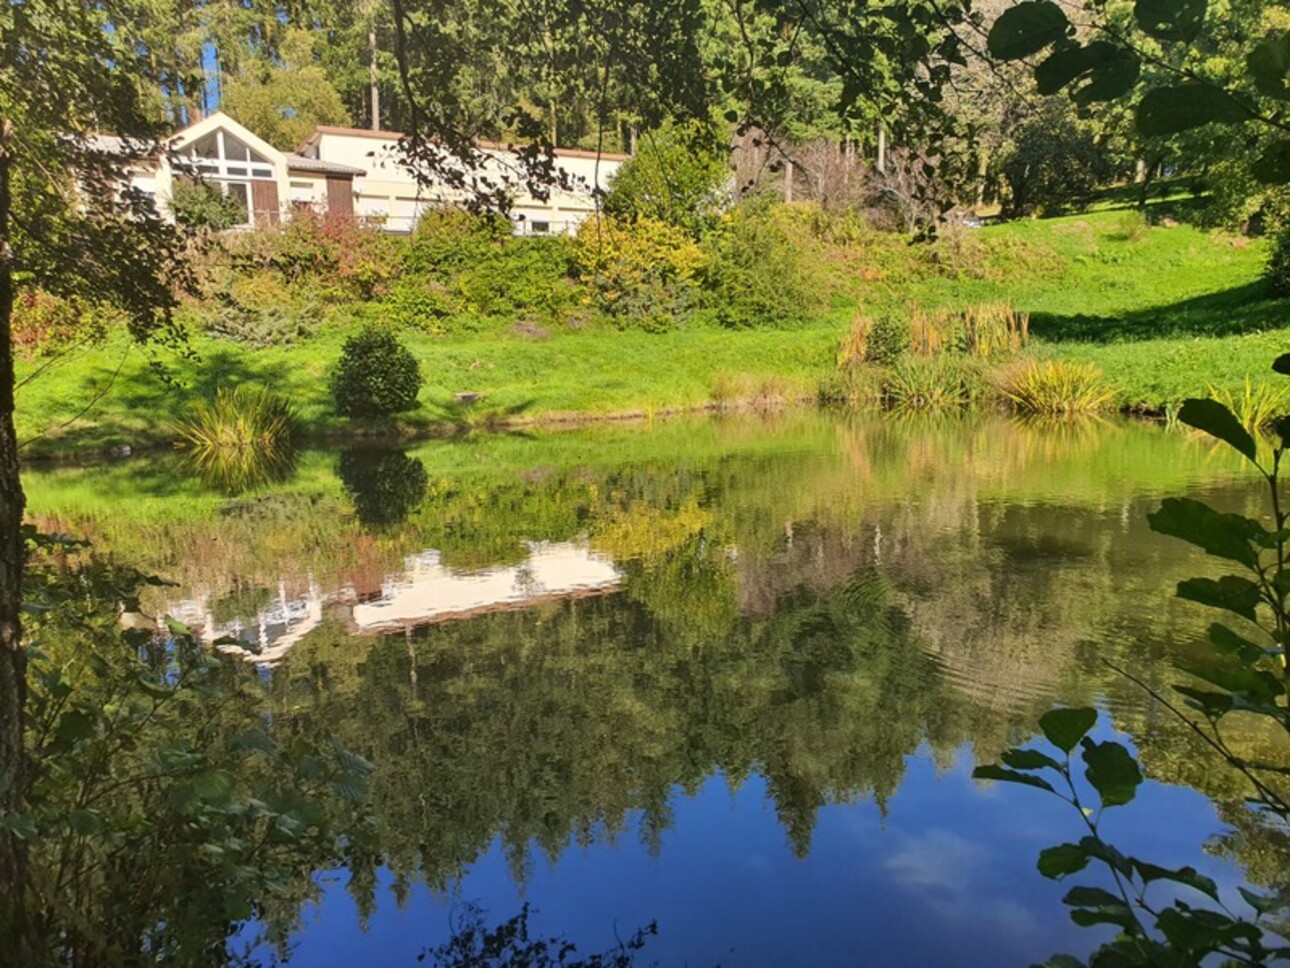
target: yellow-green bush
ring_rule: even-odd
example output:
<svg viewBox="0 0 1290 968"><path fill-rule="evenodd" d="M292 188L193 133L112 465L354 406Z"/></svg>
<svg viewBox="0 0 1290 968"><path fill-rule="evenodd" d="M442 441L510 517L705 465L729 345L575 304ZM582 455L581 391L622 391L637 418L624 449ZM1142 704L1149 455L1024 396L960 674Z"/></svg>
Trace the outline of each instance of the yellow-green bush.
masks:
<svg viewBox="0 0 1290 968"><path fill-rule="evenodd" d="M572 243L572 263L579 279L591 294L601 310L621 323L652 329L664 329L686 318L695 303L699 275L708 261L704 252L682 229L646 216L631 223L608 217L601 217L585 223Z"/></svg>

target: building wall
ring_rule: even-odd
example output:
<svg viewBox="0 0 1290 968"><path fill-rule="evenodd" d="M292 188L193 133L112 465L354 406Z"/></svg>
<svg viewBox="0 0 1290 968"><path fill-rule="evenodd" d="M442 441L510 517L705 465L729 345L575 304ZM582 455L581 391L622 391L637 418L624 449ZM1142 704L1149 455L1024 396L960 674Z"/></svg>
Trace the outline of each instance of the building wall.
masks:
<svg viewBox="0 0 1290 968"><path fill-rule="evenodd" d="M410 170L399 161L397 134L385 132L361 133L337 133L322 129L306 151L319 159L364 169L368 174L355 178L355 215L380 220L392 232L410 232L422 212L429 208L462 203L467 195L445 187L420 186ZM537 199L522 190L516 192L513 209L518 234L564 233L576 230L577 225L596 210L591 188L594 184L605 190L622 162L621 156L596 156L592 153L559 151L557 155L558 167L587 187L575 192L553 190L548 200ZM492 178L517 183L517 177L507 160L509 153L502 149L488 149L484 173Z"/></svg>

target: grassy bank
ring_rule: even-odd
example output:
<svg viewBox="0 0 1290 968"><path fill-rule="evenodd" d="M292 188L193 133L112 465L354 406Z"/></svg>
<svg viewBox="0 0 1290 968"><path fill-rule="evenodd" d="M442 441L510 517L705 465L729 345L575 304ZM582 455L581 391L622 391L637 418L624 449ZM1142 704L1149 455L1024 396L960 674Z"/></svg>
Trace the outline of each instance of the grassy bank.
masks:
<svg viewBox="0 0 1290 968"><path fill-rule="evenodd" d="M550 421L809 397L833 368L839 340L856 310L875 312L1003 300L1031 316L1030 355L1093 363L1101 369L1123 408L1154 410L1214 386L1236 390L1247 377L1262 377L1271 358L1290 344L1290 307L1265 297L1259 278L1265 256L1263 244L1175 223L1158 207L1149 227L1136 212L1110 210L1059 219L1006 224L966 233L930 249L909 246L895 237L872 235L824 249L830 302L803 324L763 329L726 329L701 320L663 332L603 326L582 328L500 325L444 334L409 328L402 333L428 378L419 409L403 421L404 431L427 433L445 425L494 421ZM239 381L265 385L290 398L309 437L324 437L354 430L332 413L325 376L357 321L381 316L380 303L332 309L325 326L289 345L260 348L194 333L194 360L157 353L174 381L160 380L147 355L120 336L56 357L34 359L20 365L20 377L33 376L18 392L19 430L29 456L101 451L116 444L149 445L170 440L172 421L193 401L212 397L215 386ZM454 401L457 393L483 393L482 401L465 409Z"/></svg>

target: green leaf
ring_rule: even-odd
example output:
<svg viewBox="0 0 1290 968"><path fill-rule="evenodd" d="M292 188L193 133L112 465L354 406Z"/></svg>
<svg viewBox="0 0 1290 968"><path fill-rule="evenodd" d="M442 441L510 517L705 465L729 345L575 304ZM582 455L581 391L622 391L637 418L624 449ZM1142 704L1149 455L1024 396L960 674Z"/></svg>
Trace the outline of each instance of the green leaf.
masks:
<svg viewBox="0 0 1290 968"><path fill-rule="evenodd" d="M1095 743L1086 738L1083 742L1083 758L1087 766L1086 779L1098 791L1104 807L1123 805L1133 801L1138 786L1142 783L1143 777L1137 762L1123 745L1112 741Z"/></svg>
<svg viewBox="0 0 1290 968"><path fill-rule="evenodd" d="M1206 14L1207 0L1137 0L1134 9L1135 18L1143 31L1158 40L1189 42L1199 35Z"/></svg>
<svg viewBox="0 0 1290 968"><path fill-rule="evenodd" d="M55 736L61 744L70 745L78 741L90 738L95 734L96 724L95 717L83 710L77 709L72 709L64 712L60 717L55 730Z"/></svg>
<svg viewBox="0 0 1290 968"><path fill-rule="evenodd" d="M1258 564L1258 540L1267 534L1267 530L1258 522L1236 514L1218 512L1202 502L1189 498L1166 498L1158 510L1148 515L1148 521L1152 530L1160 534L1179 538L1201 548L1211 555L1236 561L1254 570Z"/></svg>
<svg viewBox="0 0 1290 968"><path fill-rule="evenodd" d="M1033 770L1047 768L1060 769L1060 764L1050 757L1036 750L1024 749L1010 749L1002 754L1001 759L1006 766L1021 770Z"/></svg>
<svg viewBox="0 0 1290 968"><path fill-rule="evenodd" d="M1076 103L1083 104L1114 99L1123 96L1135 85L1140 72L1140 62L1136 54L1130 50L1105 41L1096 41L1085 47L1071 47L1057 50L1036 67L1034 74L1039 92L1045 95L1055 94L1076 80L1084 79L1088 81L1071 95Z"/></svg>
<svg viewBox="0 0 1290 968"><path fill-rule="evenodd" d="M1247 903L1260 915L1276 912L1281 910L1286 906L1279 896L1257 894L1242 887L1238 887L1238 891Z"/></svg>
<svg viewBox="0 0 1290 968"><path fill-rule="evenodd" d="M98 833L102 828L102 822L97 814L88 810L78 809L72 811L68 816L69 825L75 833L85 836L91 836Z"/></svg>
<svg viewBox="0 0 1290 968"><path fill-rule="evenodd" d="M1090 858L1087 852L1081 845L1068 843L1047 848L1040 852L1037 867L1042 876L1051 879L1056 879L1081 870L1087 866Z"/></svg>
<svg viewBox="0 0 1290 968"><path fill-rule="evenodd" d="M1233 123L1249 119L1251 113L1219 87L1202 82L1189 82L1171 87L1158 87L1147 92L1139 102L1135 121L1138 134L1147 137L1160 137L1195 128L1211 122Z"/></svg>
<svg viewBox="0 0 1290 968"><path fill-rule="evenodd" d="M1095 709L1084 707L1080 708L1056 708L1044 714L1038 722L1045 736L1052 744L1067 753L1071 752L1096 722L1097 714Z"/></svg>
<svg viewBox="0 0 1290 968"><path fill-rule="evenodd" d="M1290 31L1276 31L1268 34L1257 43L1247 57L1247 68L1259 93L1281 100L1290 100Z"/></svg>
<svg viewBox="0 0 1290 968"><path fill-rule="evenodd" d="M1278 185L1290 182L1290 140L1283 139L1268 144L1251 166L1251 172L1257 180L1265 184Z"/></svg>
<svg viewBox="0 0 1290 968"><path fill-rule="evenodd" d="M1233 697L1227 693L1220 693L1178 685L1173 685L1174 690L1190 699L1197 709L1210 716L1218 716L1230 711L1233 706Z"/></svg>
<svg viewBox="0 0 1290 968"><path fill-rule="evenodd" d="M972 775L976 779L983 779L1015 783L1032 786L1051 792L1055 792L1052 786L1042 779L1023 773L1012 771L996 765L989 764L975 768Z"/></svg>
<svg viewBox="0 0 1290 968"><path fill-rule="evenodd" d="M1233 666L1229 663L1189 664L1183 665L1188 673L1227 691L1239 700L1246 698L1256 704L1270 704L1284 694L1285 686L1280 677L1265 670L1241 666Z"/></svg>
<svg viewBox="0 0 1290 968"><path fill-rule="evenodd" d="M1070 22L1057 4L1043 0L1025 0L1004 11L993 24L987 38L987 48L993 56L1003 60L1014 60L1026 57L1065 37L1070 28Z"/></svg>
<svg viewBox="0 0 1290 968"><path fill-rule="evenodd" d="M1211 607L1220 608L1254 621L1256 616L1256 608L1260 601L1259 588L1253 582L1234 576L1225 576L1218 580L1203 578L1188 579L1178 583L1176 590L1176 597Z"/></svg>
<svg viewBox="0 0 1290 968"><path fill-rule="evenodd" d="M38 835L39 831L31 817L24 815L5 815L0 817L0 830L6 831L18 840L32 840Z"/></svg>
<svg viewBox="0 0 1290 968"><path fill-rule="evenodd" d="M1257 446L1253 437L1227 407L1215 400L1191 398L1184 401L1178 415L1180 421L1225 442L1257 464Z"/></svg>
<svg viewBox="0 0 1290 968"><path fill-rule="evenodd" d="M212 804L219 805L226 804L231 800L234 788L234 778L232 774L226 771L217 769L207 769L195 774L192 778L191 783L194 793L202 800Z"/></svg>
<svg viewBox="0 0 1290 968"><path fill-rule="evenodd" d="M1094 909L1080 908L1073 909L1070 913L1071 921L1083 927L1087 927L1103 924L1112 924L1117 925L1128 931L1136 930L1131 911L1120 901L1116 907L1107 906Z"/></svg>
<svg viewBox="0 0 1290 968"><path fill-rule="evenodd" d="M1217 885L1212 879L1199 873L1193 868L1189 866L1174 870L1161 867L1134 859L1134 867L1145 884L1160 880L1166 880L1186 885L1206 895L1215 901L1219 900Z"/></svg>
<svg viewBox="0 0 1290 968"><path fill-rule="evenodd" d="M366 797L367 789L367 783L364 776L353 773L345 773L336 778L332 783L332 788L338 797L349 803L359 803Z"/></svg>
<svg viewBox="0 0 1290 968"><path fill-rule="evenodd" d="M1066 954L1058 954L1052 956L1037 966L1037 968L1086 968L1085 962Z"/></svg>
<svg viewBox="0 0 1290 968"><path fill-rule="evenodd" d="M1233 924L1230 919L1211 911L1196 910L1180 907L1168 907L1158 914L1156 924L1170 945L1179 950L1201 953L1214 950L1228 941L1227 929Z"/></svg>
<svg viewBox="0 0 1290 968"><path fill-rule="evenodd" d="M1063 904L1080 907L1123 906L1123 900L1115 895L1101 888L1085 886L1075 886L1062 899Z"/></svg>
<svg viewBox="0 0 1290 968"><path fill-rule="evenodd" d="M1217 652L1222 655L1235 655L1246 661L1255 661L1267 654L1267 650L1219 623L1214 623L1209 628L1209 637Z"/></svg>

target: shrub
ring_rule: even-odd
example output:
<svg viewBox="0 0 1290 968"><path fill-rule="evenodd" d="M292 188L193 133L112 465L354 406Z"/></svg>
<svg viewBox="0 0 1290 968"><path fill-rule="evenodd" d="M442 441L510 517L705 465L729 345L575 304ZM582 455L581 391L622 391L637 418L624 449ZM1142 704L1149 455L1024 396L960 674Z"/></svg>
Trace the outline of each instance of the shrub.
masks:
<svg viewBox="0 0 1290 968"><path fill-rule="evenodd" d="M394 285L382 303L387 322L395 329L412 328L437 335L448 332L447 320L461 312L462 308L460 301L452 296L443 284L434 279L416 278L402 278Z"/></svg>
<svg viewBox="0 0 1290 968"><path fill-rule="evenodd" d="M874 320L868 332L864 360L869 363L880 366L893 366L906 354L910 346L911 336L910 322L904 316L893 313L884 313Z"/></svg>
<svg viewBox="0 0 1290 968"><path fill-rule="evenodd" d="M490 258L493 251L513 239L513 227L507 219L494 215L478 215L455 208L438 208L422 213L403 253L401 262L403 271L412 274L434 274L446 278L460 270Z"/></svg>
<svg viewBox="0 0 1290 968"><path fill-rule="evenodd" d="M577 301L579 295L571 277L574 270L571 239L563 237L508 237L505 241L489 248L470 264L462 268L453 282L453 289L469 312L489 316L523 317L548 322L561 318Z"/></svg>
<svg viewBox="0 0 1290 968"><path fill-rule="evenodd" d="M687 318L696 300L698 276L707 260L703 250L680 229L655 219L644 217L630 223L612 218L599 218L585 224L571 244L572 266L582 284L591 289L601 310L621 324L632 325L651 330L666 329Z"/></svg>
<svg viewBox="0 0 1290 968"><path fill-rule="evenodd" d="M178 224L186 228L213 231L221 231L245 224L247 219L246 207L234 199L224 195L218 184L188 179L177 179L172 190L169 206Z"/></svg>
<svg viewBox="0 0 1290 968"><path fill-rule="evenodd" d="M604 202L606 214L628 221L649 218L682 229L696 239L712 225L721 202L723 186L728 177L725 145L714 127L696 121L680 125L667 123L656 132L647 132L640 139L637 152L618 169Z"/></svg>
<svg viewBox="0 0 1290 968"><path fill-rule="evenodd" d="M331 391L339 413L353 417L386 417L415 408L422 380L417 360L389 329L369 325L345 341L337 368L331 377Z"/></svg>
<svg viewBox="0 0 1290 968"><path fill-rule="evenodd" d="M104 310L88 305L81 299L59 297L38 289L23 288L18 294L13 309L11 324L12 341L17 352L25 356L33 356L56 353L82 340L100 338L106 334L106 314Z"/></svg>
<svg viewBox="0 0 1290 968"><path fill-rule="evenodd" d="M1096 366L1062 361L1032 362L1007 371L1000 375L999 389L1004 398L1016 409L1024 413L1051 415L1090 413L1105 409L1114 400L1115 392L1104 383L1101 372Z"/></svg>
<svg viewBox="0 0 1290 968"><path fill-rule="evenodd" d="M727 328L747 328L783 325L799 321L822 303L825 290L822 279L812 270L807 253L787 232L788 216L764 199L755 199L729 211L703 241L708 258L703 271L707 301L719 323Z"/></svg>
<svg viewBox="0 0 1290 968"><path fill-rule="evenodd" d="M207 483L233 493L284 478L294 466L294 453L291 440L295 426L295 418L286 400L266 389L240 385L218 389L214 402L199 402L176 428L179 438L191 448L191 464Z"/></svg>

